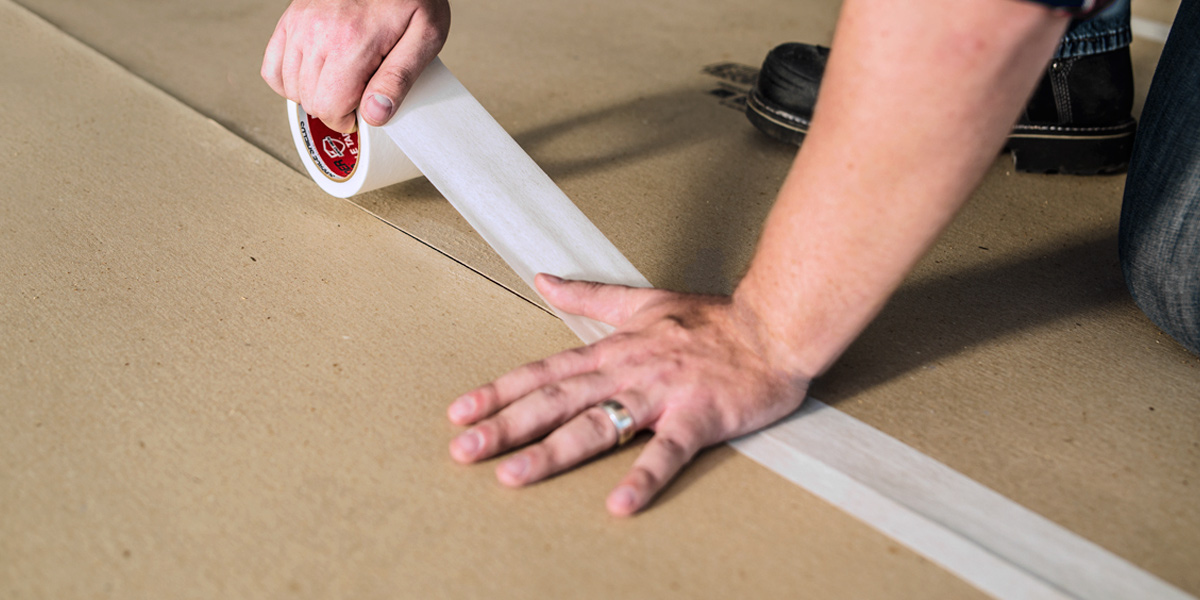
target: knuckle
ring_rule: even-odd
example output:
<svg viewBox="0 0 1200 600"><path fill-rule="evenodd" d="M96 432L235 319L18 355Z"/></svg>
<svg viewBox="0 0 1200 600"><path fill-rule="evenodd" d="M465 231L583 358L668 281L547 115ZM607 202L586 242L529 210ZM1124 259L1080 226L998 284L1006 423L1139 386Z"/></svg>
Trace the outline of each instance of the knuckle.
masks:
<svg viewBox="0 0 1200 600"><path fill-rule="evenodd" d="M485 450L497 449L506 447L510 436L509 431L509 425L506 419L501 414L493 417L486 422L476 427L484 441L483 446Z"/></svg>
<svg viewBox="0 0 1200 600"><path fill-rule="evenodd" d="M395 66L380 72L381 82L384 87L394 93L409 90L416 77L412 69L406 66Z"/></svg>
<svg viewBox="0 0 1200 600"><path fill-rule="evenodd" d="M541 387L541 393L545 400L552 405L563 405L568 399L568 394L561 384L557 383L552 383Z"/></svg>
<svg viewBox="0 0 1200 600"><path fill-rule="evenodd" d="M611 347L615 352L618 348L622 352L626 354L637 350L640 346L637 342L637 336L630 332L626 331L615 331L594 346L589 346L586 348L591 348L599 346L606 347Z"/></svg>
<svg viewBox="0 0 1200 600"><path fill-rule="evenodd" d="M475 392L475 398L479 405L479 409L490 410L495 403L498 396L498 392L494 382L490 382L478 388Z"/></svg>
<svg viewBox="0 0 1200 600"><path fill-rule="evenodd" d="M589 433L589 437L600 440L606 440L610 438L614 438L616 434L614 427L608 416L598 409L590 409L582 413L583 422L586 426Z"/></svg>
<svg viewBox="0 0 1200 600"><path fill-rule="evenodd" d="M331 115L326 102L319 94L315 96L310 94L306 95L302 93L303 99L302 106L307 113L320 119L328 125L330 120Z"/></svg>
<svg viewBox="0 0 1200 600"><path fill-rule="evenodd" d="M553 468L553 453L544 443L540 443L529 446L520 452L530 460L530 475L536 476Z"/></svg>
<svg viewBox="0 0 1200 600"><path fill-rule="evenodd" d="M585 294L594 294L603 291L607 287L606 284L599 282L587 280L577 280L573 283L581 287Z"/></svg>
<svg viewBox="0 0 1200 600"><path fill-rule="evenodd" d="M685 446L680 442L670 436L665 435L661 435L658 440L657 444L662 452L666 453L671 459L681 459L685 457L687 452Z"/></svg>
<svg viewBox="0 0 1200 600"><path fill-rule="evenodd" d="M349 18L344 9L340 7L332 11L321 11L311 12L307 15L308 21L308 28L316 37L320 38L334 32L345 32L354 27L355 23L354 19Z"/></svg>
<svg viewBox="0 0 1200 600"><path fill-rule="evenodd" d="M669 315L663 320L667 325L666 332L671 338L677 340L682 343L687 343L695 337L695 324L689 322L684 316L674 315Z"/></svg>
<svg viewBox="0 0 1200 600"><path fill-rule="evenodd" d="M292 26L298 34L316 43L328 48L339 48L343 49L360 45L369 33L368 23L347 3L343 3L330 10L307 10Z"/></svg>
<svg viewBox="0 0 1200 600"><path fill-rule="evenodd" d="M561 461L562 457L577 453L579 449L588 446L586 432L583 432L576 428L567 427L558 430L548 439L552 441L552 445L550 452L556 462Z"/></svg>
<svg viewBox="0 0 1200 600"><path fill-rule="evenodd" d="M353 118L354 113L357 109L362 96L361 89L357 89L348 87L342 87L335 90L331 90L329 105L329 109L333 112L347 119Z"/></svg>
<svg viewBox="0 0 1200 600"><path fill-rule="evenodd" d="M336 31L339 40L345 42L355 42L364 39L369 35L366 24L362 21L357 19L352 19L339 22Z"/></svg>
<svg viewBox="0 0 1200 600"><path fill-rule="evenodd" d="M583 370L594 370L599 366L600 358L595 345L587 345L568 350L563 353L571 362L580 365Z"/></svg>
<svg viewBox="0 0 1200 600"><path fill-rule="evenodd" d="M644 467L637 466L632 469L631 478L636 486L640 486L643 490L652 489L658 489L660 482L659 477L649 470Z"/></svg>
<svg viewBox="0 0 1200 600"><path fill-rule="evenodd" d="M524 368L527 374L537 381L543 381L549 378L551 371L549 363L544 359L527 364Z"/></svg>
<svg viewBox="0 0 1200 600"><path fill-rule="evenodd" d="M643 344L639 345L630 345L629 349L624 357L623 362L629 366L636 368L641 367L654 366L660 357L660 350L648 344Z"/></svg>
<svg viewBox="0 0 1200 600"><path fill-rule="evenodd" d="M545 442L538 444L541 456L530 464L536 466L541 474L547 475L559 472L568 468L581 461L579 449L581 448L575 440L560 440L556 442Z"/></svg>
<svg viewBox="0 0 1200 600"><path fill-rule="evenodd" d="M337 110L335 98L335 91L327 87L322 88L318 86L318 77L313 77L306 80L304 88L307 93L306 100L311 106L310 108L321 116L332 118L340 116L341 113Z"/></svg>
<svg viewBox="0 0 1200 600"><path fill-rule="evenodd" d="M658 358L658 362L655 374L655 378L665 383L673 382L681 377L687 370L688 361L686 357L686 353L682 350L677 348L666 349ZM694 377L686 377L684 381L694 382Z"/></svg>
<svg viewBox="0 0 1200 600"><path fill-rule="evenodd" d="M445 39L445 35L439 27L433 26L426 26L419 32L420 40L424 45L440 47Z"/></svg>
<svg viewBox="0 0 1200 600"><path fill-rule="evenodd" d="M582 461L581 449L585 448L576 437L565 436L555 440L548 440L537 445L540 455L537 459L531 459L531 466L543 475L548 475L562 471Z"/></svg>

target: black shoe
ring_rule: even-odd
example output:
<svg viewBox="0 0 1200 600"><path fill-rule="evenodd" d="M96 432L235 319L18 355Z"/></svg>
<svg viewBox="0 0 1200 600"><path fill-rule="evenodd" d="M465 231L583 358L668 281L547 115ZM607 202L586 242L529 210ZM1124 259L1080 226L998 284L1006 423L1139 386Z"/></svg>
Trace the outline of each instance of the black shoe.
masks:
<svg viewBox="0 0 1200 600"><path fill-rule="evenodd" d="M1013 154L1016 170L1039 173L1094 174L1120 172L1127 166L1137 125L1130 114L1133 98L1132 70L1128 47L1100 54L1053 60L1003 148ZM799 145L807 133L829 52L829 48L789 42L773 49L765 59L757 81L747 98L747 117L754 126L775 139Z"/></svg>

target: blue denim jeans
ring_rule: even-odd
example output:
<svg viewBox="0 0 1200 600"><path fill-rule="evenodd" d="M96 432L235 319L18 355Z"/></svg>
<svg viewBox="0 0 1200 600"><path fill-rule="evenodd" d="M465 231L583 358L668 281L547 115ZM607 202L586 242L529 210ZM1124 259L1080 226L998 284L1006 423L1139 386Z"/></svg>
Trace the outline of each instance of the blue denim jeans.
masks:
<svg viewBox="0 0 1200 600"><path fill-rule="evenodd" d="M1119 234L1121 262L1127 284L1135 301L1154 323L1194 353L1200 354L1200 69L1195 68L1200 58L1200 0L1183 0L1160 58L1142 114L1127 175Z"/></svg>
<svg viewBox="0 0 1200 600"><path fill-rule="evenodd" d="M1130 0L1118 0L1091 19L1074 21L1064 36L1055 54L1055 58L1060 58L1084 56L1115 50L1129 45L1133 39L1130 24Z"/></svg>

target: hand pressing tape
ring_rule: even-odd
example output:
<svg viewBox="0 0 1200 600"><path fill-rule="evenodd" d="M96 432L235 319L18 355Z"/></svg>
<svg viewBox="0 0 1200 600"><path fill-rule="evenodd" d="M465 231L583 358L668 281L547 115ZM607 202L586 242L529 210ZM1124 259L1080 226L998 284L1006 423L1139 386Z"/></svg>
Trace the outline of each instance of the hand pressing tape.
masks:
<svg viewBox="0 0 1200 600"><path fill-rule="evenodd" d="M731 442L738 450L939 564L985 592L999 598L1188 598L1186 594L1096 545L1026 509L860 421L809 398L800 412L772 427ZM649 283L525 153L437 59L417 81L391 121L382 128L369 127L360 119L357 133L343 134L330 130L289 101L288 109L297 148L312 178L328 193L344 198L424 175L532 288L532 276L540 271L570 278L649 287ZM602 338L612 328L575 315L558 315L588 344Z"/></svg>

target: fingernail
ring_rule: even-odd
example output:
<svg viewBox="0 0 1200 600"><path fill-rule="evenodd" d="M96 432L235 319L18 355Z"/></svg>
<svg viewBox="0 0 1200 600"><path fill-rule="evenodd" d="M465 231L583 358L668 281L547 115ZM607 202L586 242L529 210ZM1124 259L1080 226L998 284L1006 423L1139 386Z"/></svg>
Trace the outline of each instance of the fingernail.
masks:
<svg viewBox="0 0 1200 600"><path fill-rule="evenodd" d="M476 407L476 402L473 396L466 396L454 402L449 409L449 413L452 420L460 422L468 418L474 414Z"/></svg>
<svg viewBox="0 0 1200 600"><path fill-rule="evenodd" d="M520 481L524 479L524 477L529 470L530 462L527 456L519 455L508 460L504 463L502 468L512 479Z"/></svg>
<svg viewBox="0 0 1200 600"><path fill-rule="evenodd" d="M477 430L472 429L465 432L456 438L455 443L460 452L467 457L473 457L478 453L482 445L482 437Z"/></svg>
<svg viewBox="0 0 1200 600"><path fill-rule="evenodd" d="M542 275L544 275L546 279L553 283L561 283L565 280L555 275L546 273Z"/></svg>
<svg viewBox="0 0 1200 600"><path fill-rule="evenodd" d="M622 486L613 492L609 499L610 507L615 509L619 509L623 512L627 512L633 509L636 503L636 496L634 491L630 488L626 486Z"/></svg>
<svg viewBox="0 0 1200 600"><path fill-rule="evenodd" d="M393 103L389 98L380 94L372 94L363 104L364 116L370 121L381 124L385 124L389 120L392 115Z"/></svg>

